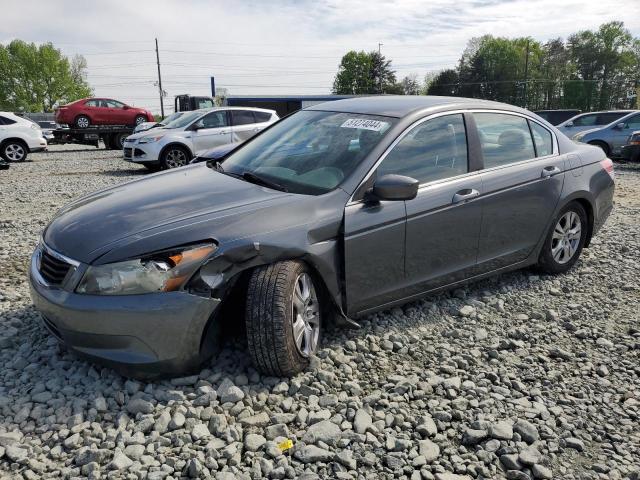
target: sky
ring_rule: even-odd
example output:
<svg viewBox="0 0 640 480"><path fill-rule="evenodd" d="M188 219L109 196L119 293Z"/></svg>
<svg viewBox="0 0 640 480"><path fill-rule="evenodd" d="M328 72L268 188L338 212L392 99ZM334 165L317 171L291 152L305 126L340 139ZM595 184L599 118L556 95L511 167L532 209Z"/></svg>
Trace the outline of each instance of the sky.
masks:
<svg viewBox="0 0 640 480"><path fill-rule="evenodd" d="M4 44L16 38L31 42L51 42L66 55L83 54L88 62L88 80L96 96L115 98L131 105L146 107L155 113L160 111L155 45L158 38L166 112L172 111L175 94L211 95L210 76L215 76L216 86L226 88L230 95L329 94L342 55L351 49L371 51L379 49L391 61L398 79L413 73L421 78L428 73L455 66L469 39L486 34L511 37L528 36L541 41L568 35L579 30L594 29L607 21L622 20L635 37L640 36L640 0L407 0L387 1L361 0L238 0L225 2L209 0L107 0L101 2L81 0L54 0L43 2L28 0L1 0L0 42Z"/></svg>

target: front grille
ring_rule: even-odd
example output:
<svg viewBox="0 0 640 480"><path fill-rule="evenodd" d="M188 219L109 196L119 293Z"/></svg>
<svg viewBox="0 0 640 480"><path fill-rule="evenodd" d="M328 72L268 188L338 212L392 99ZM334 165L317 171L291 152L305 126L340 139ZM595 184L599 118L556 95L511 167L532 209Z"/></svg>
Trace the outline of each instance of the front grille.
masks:
<svg viewBox="0 0 640 480"><path fill-rule="evenodd" d="M56 286L57 285L61 285L64 279L72 266L69 264L51 255L44 249L41 254L40 265L39 271L44 280L50 285Z"/></svg>
<svg viewBox="0 0 640 480"><path fill-rule="evenodd" d="M125 147L123 150L124 152L124 158L131 158L132 156L132 148Z"/></svg>

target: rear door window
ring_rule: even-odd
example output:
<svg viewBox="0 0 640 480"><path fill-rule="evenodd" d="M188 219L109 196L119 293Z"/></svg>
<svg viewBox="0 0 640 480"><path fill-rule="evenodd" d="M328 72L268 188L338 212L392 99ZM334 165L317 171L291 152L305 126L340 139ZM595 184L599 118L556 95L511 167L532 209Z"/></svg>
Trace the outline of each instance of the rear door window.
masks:
<svg viewBox="0 0 640 480"><path fill-rule="evenodd" d="M484 168L491 168L535 158L535 151L527 120L523 117L508 114L496 113L473 113L477 125L484 161Z"/></svg>
<svg viewBox="0 0 640 480"><path fill-rule="evenodd" d="M257 123L268 122L271 118L271 114L266 112L262 112L256 111L257 112L253 112L253 114Z"/></svg>
<svg viewBox="0 0 640 480"><path fill-rule="evenodd" d="M628 113L626 112L619 113L615 112L611 112L607 113L599 114L597 124L600 125L607 125L622 117Z"/></svg>
<svg viewBox="0 0 640 480"><path fill-rule="evenodd" d="M454 114L434 118L418 125L408 132L389 153L382 162L377 171L377 177L388 174L396 174L411 177L418 180L421 184L457 176L468 172L467 145L465 124L462 114Z"/></svg>
<svg viewBox="0 0 640 480"><path fill-rule="evenodd" d="M573 125L576 126L587 126L596 125L597 123L598 115L596 114L592 114L588 115L585 115L581 117L577 118L573 121Z"/></svg>
<svg viewBox="0 0 640 480"><path fill-rule="evenodd" d="M536 156L538 157L550 155L553 153L553 138L551 133L545 128L539 124L530 120L529 123L533 137L535 145L536 152Z"/></svg>
<svg viewBox="0 0 640 480"><path fill-rule="evenodd" d="M231 110L232 125L238 126L239 125L243 125L255 123L254 115L252 111L238 110Z"/></svg>

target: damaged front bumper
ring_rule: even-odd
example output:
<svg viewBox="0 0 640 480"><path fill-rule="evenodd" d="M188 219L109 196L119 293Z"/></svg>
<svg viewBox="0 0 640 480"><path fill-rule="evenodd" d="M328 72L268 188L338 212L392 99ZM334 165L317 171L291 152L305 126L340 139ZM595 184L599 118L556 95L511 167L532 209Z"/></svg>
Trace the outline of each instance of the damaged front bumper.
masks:
<svg viewBox="0 0 640 480"><path fill-rule="evenodd" d="M109 296L77 294L72 289L49 285L38 271L37 250L31 261L30 275L31 297L36 308L42 315L44 324L53 335L75 352L113 367L125 375L136 376L168 375L188 371L198 366L211 352L207 345L202 345L209 337L205 332L219 307L220 300L191 294L183 291L130 295Z"/></svg>

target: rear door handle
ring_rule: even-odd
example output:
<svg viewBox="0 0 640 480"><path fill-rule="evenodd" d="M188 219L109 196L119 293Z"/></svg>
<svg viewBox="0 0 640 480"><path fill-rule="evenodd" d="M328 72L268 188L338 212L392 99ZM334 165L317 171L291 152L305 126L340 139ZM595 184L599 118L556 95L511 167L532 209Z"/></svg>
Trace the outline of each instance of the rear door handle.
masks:
<svg viewBox="0 0 640 480"><path fill-rule="evenodd" d="M465 201L467 201L480 195L479 191L474 189L464 189L459 191L453 196L452 203L459 203Z"/></svg>
<svg viewBox="0 0 640 480"><path fill-rule="evenodd" d="M541 177L544 178L549 178L553 176L561 173L561 169L559 167L555 166L547 166L542 170Z"/></svg>

